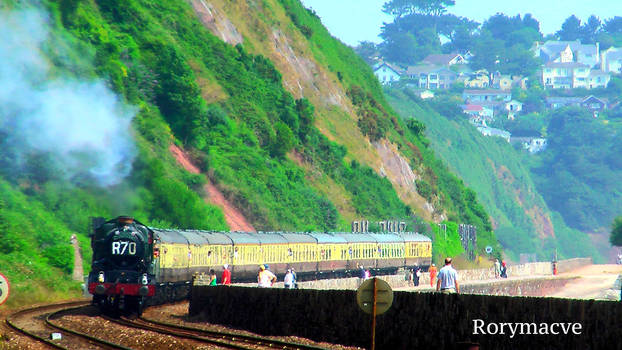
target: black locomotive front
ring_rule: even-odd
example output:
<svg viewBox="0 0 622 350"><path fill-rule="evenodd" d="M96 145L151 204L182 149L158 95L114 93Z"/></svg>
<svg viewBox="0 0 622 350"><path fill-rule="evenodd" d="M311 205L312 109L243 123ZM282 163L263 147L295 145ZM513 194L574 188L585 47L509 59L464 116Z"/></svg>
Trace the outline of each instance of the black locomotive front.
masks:
<svg viewBox="0 0 622 350"><path fill-rule="evenodd" d="M92 267L88 282L89 291L93 296L93 303L106 310L121 310L125 309L142 311L146 298L155 295L155 284L153 260L153 231L144 225L130 217L119 217L105 222L101 219L93 219L93 232L91 236L91 245L93 253Z"/></svg>

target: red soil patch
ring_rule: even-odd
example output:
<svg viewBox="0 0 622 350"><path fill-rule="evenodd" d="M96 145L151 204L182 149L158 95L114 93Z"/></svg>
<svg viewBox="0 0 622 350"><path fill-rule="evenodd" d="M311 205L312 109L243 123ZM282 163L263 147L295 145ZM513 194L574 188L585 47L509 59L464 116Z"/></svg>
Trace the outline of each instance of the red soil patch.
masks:
<svg viewBox="0 0 622 350"><path fill-rule="evenodd" d="M204 199L208 202L218 206L222 209L227 223L232 231L239 231L254 232L256 230L248 221L241 212L230 203L218 189L218 188L208 181L209 182L203 187L208 196L208 197ZM188 171L195 174L200 174L199 168L194 165L182 149L172 143L169 148L169 149L179 164L183 166Z"/></svg>

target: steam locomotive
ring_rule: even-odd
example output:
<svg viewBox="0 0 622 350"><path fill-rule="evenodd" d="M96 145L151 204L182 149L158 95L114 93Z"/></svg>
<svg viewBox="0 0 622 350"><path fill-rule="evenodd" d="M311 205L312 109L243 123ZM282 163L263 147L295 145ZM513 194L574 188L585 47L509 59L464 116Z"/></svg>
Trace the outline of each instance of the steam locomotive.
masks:
<svg viewBox="0 0 622 350"><path fill-rule="evenodd" d="M230 267L233 282L255 281L259 264L267 264L277 276L282 277L288 268L295 268L299 280L349 276L358 276L359 267L369 268L378 274L395 273L398 268L418 266L426 268L431 264L431 239L418 233L320 233L272 232L247 233L151 228L130 217L121 216L108 221L100 218L94 220L91 241L93 252L92 270L89 275L88 288L93 297L93 302L105 311L124 310L141 312L147 304L158 304L169 301L181 300L187 296L193 276L207 273L212 269L220 273L226 263Z"/></svg>

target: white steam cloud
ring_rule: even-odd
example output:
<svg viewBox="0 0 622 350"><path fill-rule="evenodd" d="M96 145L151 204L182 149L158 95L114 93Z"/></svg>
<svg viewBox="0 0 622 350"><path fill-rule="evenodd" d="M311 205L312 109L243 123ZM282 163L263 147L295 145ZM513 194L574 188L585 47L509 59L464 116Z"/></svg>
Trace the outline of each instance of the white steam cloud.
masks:
<svg viewBox="0 0 622 350"><path fill-rule="evenodd" d="M53 168L68 180L79 178L93 179L99 186L111 186L119 183L129 174L136 151L130 124L137 109L126 105L101 81L84 82L55 76L41 48L48 44L49 26L47 17L41 11L27 10L9 12L0 10L0 78L0 134L6 134L19 170L21 161L33 154L46 153L54 163Z"/></svg>

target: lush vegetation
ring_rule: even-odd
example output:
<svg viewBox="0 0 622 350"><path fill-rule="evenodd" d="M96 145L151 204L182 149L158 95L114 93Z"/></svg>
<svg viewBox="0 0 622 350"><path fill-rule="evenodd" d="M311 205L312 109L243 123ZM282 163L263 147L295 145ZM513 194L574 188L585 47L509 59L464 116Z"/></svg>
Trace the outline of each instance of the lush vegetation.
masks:
<svg viewBox="0 0 622 350"><path fill-rule="evenodd" d="M610 235L610 243L614 246L622 246L622 216L617 216L614 220L612 224L612 227Z"/></svg>
<svg viewBox="0 0 622 350"><path fill-rule="evenodd" d="M622 174L622 164L619 156L622 149L621 135L622 129L620 123L614 120L609 120L602 117L594 118L592 114L580 108L568 108L553 111L547 128L548 142L548 150L540 155L534 165L535 179L539 189L552 209L560 212L570 226L589 232L597 232L605 223L611 222L621 209L616 203L620 203L622 190L619 179Z"/></svg>
<svg viewBox="0 0 622 350"><path fill-rule="evenodd" d="M347 153L351 144L368 140L343 140L344 145L330 140L316 127L317 112L308 98L295 98L284 89L281 74L267 57L251 53L242 45L232 46L215 37L198 21L189 3L167 0L154 3L135 0L111 1L87 0L49 1L43 2L50 17L49 36L39 49L50 64L52 77L94 82L101 80L125 103L134 107L135 114L131 124L136 152L129 175L119 184L99 186L87 175L65 177L63 164L54 153L30 149L25 153L6 133L0 136L0 236L0 269L13 280L16 295L41 300L55 298L57 294L44 292L49 289L59 293L78 292L79 284L68 279L73 267L73 252L68 238L76 233L89 271L89 216L132 215L152 226L223 230L228 227L220 210L201 199L206 178L183 171L168 151L172 142L184 148L210 180L246 215L258 230L348 230L349 224L323 190L308 178L325 177L345 192L355 215L369 219L407 219L410 229L417 229L416 210L402 201L389 180ZM424 126L416 123L405 124L391 109L369 67L349 48L331 37L315 15L302 7L298 1L280 0L294 27L308 40L315 59L336 75L360 117L358 127L371 140L389 139L422 175L417 184L423 196L432 203L438 215L447 215L450 226L468 222L481 228L481 245L497 244L488 215L473 193L433 155L423 134ZM454 233L447 242L436 237L437 254L459 254ZM28 5L5 0L7 7L17 11ZM11 116L0 115L0 126Z"/></svg>
<svg viewBox="0 0 622 350"><path fill-rule="evenodd" d="M550 212L544 200L540 197L527 164L528 160L526 152L517 152L511 145L499 138L484 137L471 126L456 105L461 101L442 96L428 102L420 99L408 88L391 88L386 91L391 102L404 118L415 118L426 124L426 135L430 139L432 147L447 164L454 171L475 191L494 222L496 235L508 254L515 260L520 253L536 253L540 259L551 259L557 247L559 255L564 257L585 256L599 257L586 235L575 230L568 228L558 214Z"/></svg>

